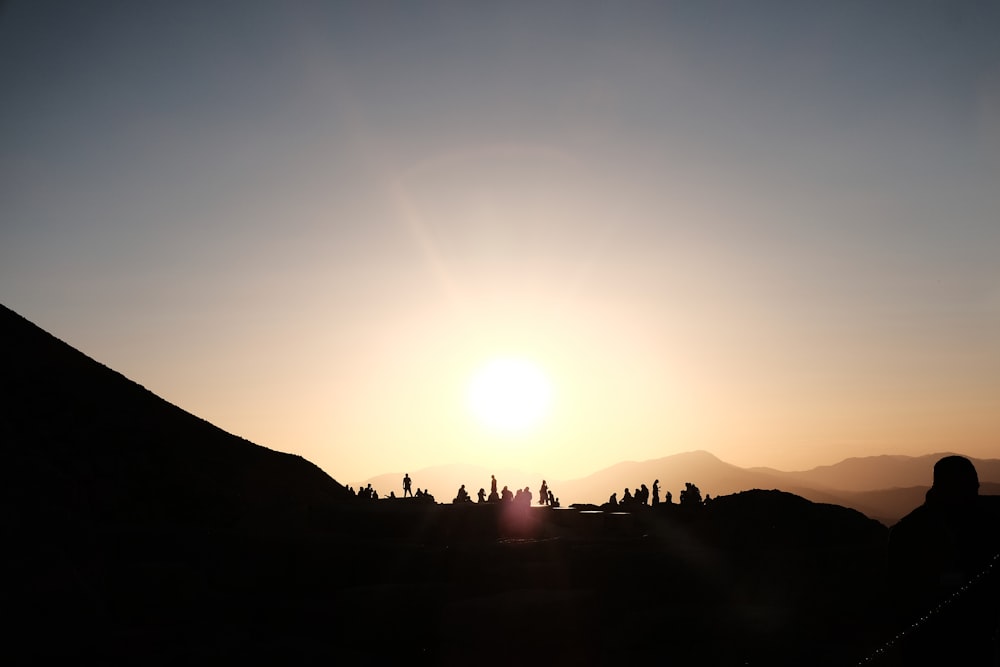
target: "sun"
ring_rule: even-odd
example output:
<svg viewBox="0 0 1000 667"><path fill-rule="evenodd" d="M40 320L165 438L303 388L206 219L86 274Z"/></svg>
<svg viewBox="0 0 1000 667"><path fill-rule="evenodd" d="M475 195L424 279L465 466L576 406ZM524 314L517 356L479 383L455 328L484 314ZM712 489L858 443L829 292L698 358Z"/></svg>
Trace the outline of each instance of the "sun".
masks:
<svg viewBox="0 0 1000 667"><path fill-rule="evenodd" d="M511 434L525 432L536 426L547 416L551 402L552 392L551 385L545 373L533 362L517 358L500 358L491 361L477 371L469 384L466 395L468 408L481 424L493 430Z"/></svg>

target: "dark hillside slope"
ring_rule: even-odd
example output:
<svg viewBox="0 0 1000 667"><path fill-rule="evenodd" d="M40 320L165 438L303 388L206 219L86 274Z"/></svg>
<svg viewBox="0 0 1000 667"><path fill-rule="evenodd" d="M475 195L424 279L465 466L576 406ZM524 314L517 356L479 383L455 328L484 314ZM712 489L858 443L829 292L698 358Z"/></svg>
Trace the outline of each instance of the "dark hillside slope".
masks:
<svg viewBox="0 0 1000 667"><path fill-rule="evenodd" d="M201 530L239 533L289 529L308 513L301 510L328 505L346 497L346 490L313 464L297 456L272 451L232 435L180 409L60 341L7 308L0 306L0 437L4 450L5 490L20 529L29 531L67 522L92 526L128 526L143 530Z"/></svg>

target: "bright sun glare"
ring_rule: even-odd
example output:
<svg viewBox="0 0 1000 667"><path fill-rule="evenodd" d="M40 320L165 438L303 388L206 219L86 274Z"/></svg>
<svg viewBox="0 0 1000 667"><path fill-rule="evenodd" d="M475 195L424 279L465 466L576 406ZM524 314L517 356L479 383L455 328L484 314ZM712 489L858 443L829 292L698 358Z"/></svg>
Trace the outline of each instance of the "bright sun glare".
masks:
<svg viewBox="0 0 1000 667"><path fill-rule="evenodd" d="M467 402L471 411L482 424L492 429L509 433L523 432L538 424L547 414L551 400L552 390L548 379L543 371L532 362L514 358L504 358L491 361L477 372L470 382L467 393Z"/></svg>

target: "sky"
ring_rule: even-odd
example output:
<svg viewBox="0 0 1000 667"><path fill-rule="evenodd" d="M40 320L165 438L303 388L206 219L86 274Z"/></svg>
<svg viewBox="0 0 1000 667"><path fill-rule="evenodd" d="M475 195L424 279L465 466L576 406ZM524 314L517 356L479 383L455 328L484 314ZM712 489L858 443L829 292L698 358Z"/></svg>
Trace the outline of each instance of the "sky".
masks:
<svg viewBox="0 0 1000 667"><path fill-rule="evenodd" d="M1000 5L988 2L224 2L14 2L0 5L0 301L73 346L183 408L257 444L304 456L346 485L383 473L454 463L520 468L567 480L625 460L640 461L703 448L732 464L801 470L855 456L953 451L990 459L1000 455L1000 39ZM498 430L469 410L469 388L480 370L499 359L518 360L546 379L546 409L536 425L514 432Z"/></svg>

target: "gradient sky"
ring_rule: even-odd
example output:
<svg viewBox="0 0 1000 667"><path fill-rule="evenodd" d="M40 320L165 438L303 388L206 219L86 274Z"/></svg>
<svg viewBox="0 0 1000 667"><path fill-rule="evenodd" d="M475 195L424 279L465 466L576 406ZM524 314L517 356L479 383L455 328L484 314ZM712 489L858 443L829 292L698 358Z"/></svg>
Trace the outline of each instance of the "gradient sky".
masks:
<svg viewBox="0 0 1000 667"><path fill-rule="evenodd" d="M184 408L258 444L303 455L346 484L381 473L458 462L525 469L567 479L616 463L705 448L730 463L802 469L858 455L955 451L988 458L1000 453L1000 5L992 2L659 2L487 3L95 2L9 2L0 12L0 301L84 352ZM504 354L533 359L553 381L552 413L540 429L519 439L489 434L469 416L462 392L477 367Z"/></svg>

